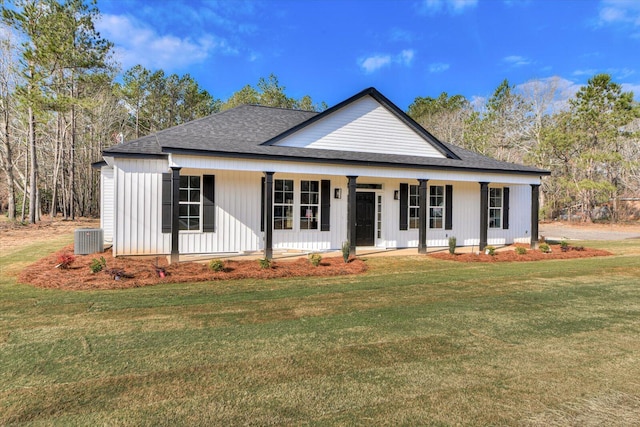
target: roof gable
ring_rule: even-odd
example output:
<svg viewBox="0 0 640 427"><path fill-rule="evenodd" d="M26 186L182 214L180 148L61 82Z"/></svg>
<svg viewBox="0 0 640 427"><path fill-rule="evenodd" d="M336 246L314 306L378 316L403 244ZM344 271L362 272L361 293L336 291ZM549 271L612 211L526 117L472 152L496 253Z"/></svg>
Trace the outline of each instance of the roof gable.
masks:
<svg viewBox="0 0 640 427"><path fill-rule="evenodd" d="M524 174L549 175L549 172L538 168L499 161L459 147L439 141L374 89L370 88L321 113L260 106L242 106L193 121L111 147L103 151L103 156L114 157L167 157L170 153L203 156L229 157L240 159L273 159L296 162L320 162L330 164L375 165L390 167L491 171ZM297 134L304 135L305 130L312 131L314 125L332 117L343 118L361 109L366 110L368 105L370 112L383 115L388 124L374 130L371 139L379 141L384 150L380 152L347 150L340 146L332 148L311 148L307 146L284 146L277 143ZM415 145L410 153L402 152L387 139L381 137L387 130L384 126L404 126L402 132L414 132L419 139L416 145L429 146L436 150L435 155L417 155ZM345 134L343 144L350 144L351 136ZM355 117L365 118L367 114L356 115ZM335 126L337 132L345 126ZM349 126L355 122L347 120Z"/></svg>
<svg viewBox="0 0 640 427"><path fill-rule="evenodd" d="M370 153L404 155L437 158L458 158L454 153L373 88L369 88L330 109L267 141L264 145Z"/></svg>

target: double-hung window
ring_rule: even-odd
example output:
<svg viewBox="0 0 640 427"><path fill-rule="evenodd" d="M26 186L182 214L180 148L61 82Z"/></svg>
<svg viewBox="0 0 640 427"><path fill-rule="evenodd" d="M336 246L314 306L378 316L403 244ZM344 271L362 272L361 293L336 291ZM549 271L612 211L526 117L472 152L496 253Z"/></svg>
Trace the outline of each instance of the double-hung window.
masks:
<svg viewBox="0 0 640 427"><path fill-rule="evenodd" d="M429 195L429 228L439 229L443 228L444 224L443 220L444 218L445 194L444 190L444 186L430 186Z"/></svg>
<svg viewBox="0 0 640 427"><path fill-rule="evenodd" d="M276 179L274 183L274 229L279 230L288 230L293 229L294 213L294 180L288 180Z"/></svg>
<svg viewBox="0 0 640 427"><path fill-rule="evenodd" d="M200 230L201 191L201 176L186 176L180 176L179 187L179 230Z"/></svg>
<svg viewBox="0 0 640 427"><path fill-rule="evenodd" d="M301 180L300 207L300 230L318 230L318 217L320 198L320 185L319 181Z"/></svg>
<svg viewBox="0 0 640 427"><path fill-rule="evenodd" d="M502 188L489 188L489 228L502 228L502 219L503 197L503 193Z"/></svg>
<svg viewBox="0 0 640 427"><path fill-rule="evenodd" d="M419 185L409 185L409 229L415 229L419 228Z"/></svg>

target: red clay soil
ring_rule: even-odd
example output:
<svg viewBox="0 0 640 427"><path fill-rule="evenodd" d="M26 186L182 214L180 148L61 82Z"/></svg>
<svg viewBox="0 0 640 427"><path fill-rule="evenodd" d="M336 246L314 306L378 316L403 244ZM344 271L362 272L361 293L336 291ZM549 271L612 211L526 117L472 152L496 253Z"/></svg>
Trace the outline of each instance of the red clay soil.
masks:
<svg viewBox="0 0 640 427"><path fill-rule="evenodd" d="M257 260L249 261L228 260L224 262L225 270L221 272L213 272L206 264L190 262L185 262L168 265L166 257L123 257L113 258L109 251L102 255L106 258L107 270L92 274L89 266L93 259L100 258L99 254L77 256L68 268L56 268L61 254L73 254L73 244L58 252L42 259L24 269L18 278L19 282L43 288L74 290L120 289L153 285L164 283L177 283L252 278L256 279L311 276L330 276L363 273L368 268L361 259L352 259L346 265L341 257L323 258L319 266L315 267L306 259L302 258L294 261L274 261L269 269L261 269ZM156 263L166 271L166 277L160 278L156 272ZM112 273L116 270L124 270L124 276L115 281Z"/></svg>
<svg viewBox="0 0 640 427"><path fill-rule="evenodd" d="M443 260L448 260L464 262L511 262L518 261L523 262L556 259L568 259L583 258L613 255L610 252L591 248L570 246L566 252L562 251L560 245L550 245L551 249L551 253L544 253L538 250L527 249L526 253L522 255L517 254L515 251L511 250L496 252L493 256L482 253L483 254L468 253L460 254L438 253L430 254L431 257Z"/></svg>

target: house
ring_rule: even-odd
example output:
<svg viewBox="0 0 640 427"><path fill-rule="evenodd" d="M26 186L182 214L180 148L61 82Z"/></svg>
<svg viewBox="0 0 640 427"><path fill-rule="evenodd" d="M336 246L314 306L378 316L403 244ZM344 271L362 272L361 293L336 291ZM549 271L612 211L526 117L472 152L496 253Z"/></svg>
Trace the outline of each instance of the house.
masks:
<svg viewBox="0 0 640 427"><path fill-rule="evenodd" d="M550 173L538 168L503 162L439 141L375 89L369 88L321 113L244 105L103 150L104 161L97 164L101 171L101 224L106 241L113 244L113 255L168 254L175 262L180 254L229 254L261 251L270 259L274 250L328 251L341 248L344 242L349 242L351 254L359 247L401 248L414 247L422 254L429 247L447 247L449 237L455 236L459 246L503 245L517 242L538 243L538 195L541 177Z"/></svg>

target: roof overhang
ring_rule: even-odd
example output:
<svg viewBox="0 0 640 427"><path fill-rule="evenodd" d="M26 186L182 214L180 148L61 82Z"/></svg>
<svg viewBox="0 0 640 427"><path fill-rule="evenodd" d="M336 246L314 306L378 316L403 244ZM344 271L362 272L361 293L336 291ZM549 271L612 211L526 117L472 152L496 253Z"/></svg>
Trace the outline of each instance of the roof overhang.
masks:
<svg viewBox="0 0 640 427"><path fill-rule="evenodd" d="M345 165L351 165L376 167L417 169L448 170L489 173L498 173L533 176L549 176L552 172L540 169L530 170L515 170L492 168L473 167L449 165L436 165L418 164L402 162L390 162L359 160L348 160L337 158L326 159L314 158L299 156L294 156L259 154L251 153L236 153L220 151L210 151L187 149L180 149L176 148L170 149L165 148L164 151L171 154L230 158L260 160L269 160L320 164Z"/></svg>

